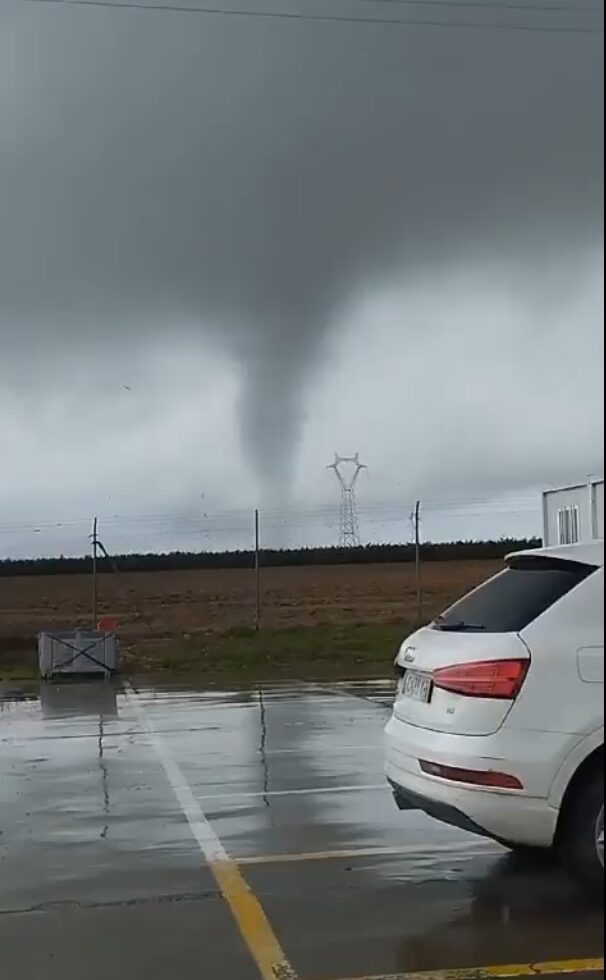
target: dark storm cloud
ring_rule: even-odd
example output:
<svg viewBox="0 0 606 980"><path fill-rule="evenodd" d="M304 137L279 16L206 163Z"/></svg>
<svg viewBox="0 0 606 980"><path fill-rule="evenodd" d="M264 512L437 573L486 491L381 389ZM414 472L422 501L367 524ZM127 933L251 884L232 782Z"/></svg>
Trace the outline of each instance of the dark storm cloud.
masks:
<svg viewBox="0 0 606 980"><path fill-rule="evenodd" d="M211 334L240 363L242 436L264 474L286 481L302 417L302 395L309 370L321 356L331 314L353 289L393 276L407 279L449 263L492 258L516 269L540 307L574 273L574 254L600 244L602 232L602 65L600 36L418 29L373 25L241 20L93 9L7 5L0 9L0 325L4 366L13 371L16 357L26 355L33 373L48 369L49 357L88 351L92 340L114 358L143 344L145 338L193 328ZM509 12L510 21L553 24L553 16ZM599 20L570 15L567 21L597 24Z"/></svg>

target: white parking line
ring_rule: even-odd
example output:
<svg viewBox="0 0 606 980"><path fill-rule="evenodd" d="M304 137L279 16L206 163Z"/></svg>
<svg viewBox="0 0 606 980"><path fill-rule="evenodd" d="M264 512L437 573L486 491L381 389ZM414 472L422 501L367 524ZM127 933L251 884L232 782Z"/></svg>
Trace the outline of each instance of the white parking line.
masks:
<svg viewBox="0 0 606 980"><path fill-rule="evenodd" d="M154 730L147 713L131 686L126 683L125 692L128 703L138 718L157 756L194 837L223 896L230 909L263 980L297 980L296 973L288 961L259 902L243 877L236 862L229 857L220 839L209 822L176 761L171 755L163 738Z"/></svg>
<svg viewBox="0 0 606 980"><path fill-rule="evenodd" d="M169 752L162 736L155 731L150 723L148 715L131 686L127 684L125 688L126 697L150 743L154 749L161 763L171 787L179 803L194 836L206 860L210 864L216 861L230 860L219 838L207 820L198 801L195 797L180 768Z"/></svg>

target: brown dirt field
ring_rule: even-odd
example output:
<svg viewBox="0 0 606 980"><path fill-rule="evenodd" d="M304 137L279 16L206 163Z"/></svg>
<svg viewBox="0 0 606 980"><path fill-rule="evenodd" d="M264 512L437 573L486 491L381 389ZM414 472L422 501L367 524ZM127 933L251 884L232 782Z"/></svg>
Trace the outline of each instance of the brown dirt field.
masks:
<svg viewBox="0 0 606 980"><path fill-rule="evenodd" d="M234 627L253 625L255 580L251 570L224 570L173 572L110 573L99 576L99 614L114 617L122 640L138 644L202 633L219 633ZM415 576L412 564L367 565L276 568L262 570L262 623L268 627L289 627L318 625L412 623L415 618ZM28 640L40 630L89 625L91 604L91 579L87 575L0 578L0 645L6 648L14 641ZM428 619L489 575L501 564L493 561L428 562L423 568L424 612Z"/></svg>

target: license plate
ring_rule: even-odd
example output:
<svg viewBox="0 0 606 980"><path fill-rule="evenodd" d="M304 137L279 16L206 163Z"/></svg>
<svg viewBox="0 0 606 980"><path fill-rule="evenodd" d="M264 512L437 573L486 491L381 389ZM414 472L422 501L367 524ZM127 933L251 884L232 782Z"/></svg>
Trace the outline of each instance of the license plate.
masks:
<svg viewBox="0 0 606 980"><path fill-rule="evenodd" d="M432 686L432 680L431 675L416 671L407 670L404 677L403 692L403 696L419 702L427 703L431 700Z"/></svg>

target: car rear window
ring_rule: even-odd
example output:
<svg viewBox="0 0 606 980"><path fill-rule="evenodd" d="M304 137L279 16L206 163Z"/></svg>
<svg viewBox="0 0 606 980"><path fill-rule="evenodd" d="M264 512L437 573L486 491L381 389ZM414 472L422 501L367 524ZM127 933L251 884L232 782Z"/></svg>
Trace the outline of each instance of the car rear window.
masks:
<svg viewBox="0 0 606 980"><path fill-rule="evenodd" d="M433 627L440 630L461 632L486 631L495 633L518 632L523 629L596 570L595 566L564 560L534 556L520 556L511 560L506 569L477 589L457 602L433 622Z"/></svg>

